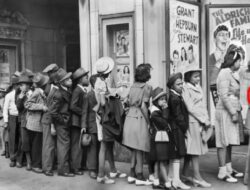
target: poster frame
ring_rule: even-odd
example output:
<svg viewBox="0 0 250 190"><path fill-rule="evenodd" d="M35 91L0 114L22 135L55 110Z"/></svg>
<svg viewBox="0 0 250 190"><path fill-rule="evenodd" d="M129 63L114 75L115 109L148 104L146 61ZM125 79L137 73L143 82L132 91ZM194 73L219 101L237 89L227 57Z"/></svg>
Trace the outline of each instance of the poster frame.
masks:
<svg viewBox="0 0 250 190"><path fill-rule="evenodd" d="M201 55L202 51L201 36L201 28L202 30L201 25L201 3L197 2L191 2L187 0L175 0L178 2L186 3L198 7L198 22L199 34L198 32L199 38L199 51L197 52L199 55L199 68L203 69L202 68L202 62L201 62L202 60ZM170 23L168 20L168 22L169 30L168 28L169 33L168 40L169 44L168 53L167 51L168 57L168 62L169 60L168 67L169 65L168 73L170 76L170 67L171 55L171 51L169 50L171 50L170 46L171 48L170 41ZM168 11L169 10L171 9L171 5L169 0L168 2L169 3L168 7ZM170 19L170 16L168 12L168 19ZM203 82L201 79L201 87L203 83Z"/></svg>

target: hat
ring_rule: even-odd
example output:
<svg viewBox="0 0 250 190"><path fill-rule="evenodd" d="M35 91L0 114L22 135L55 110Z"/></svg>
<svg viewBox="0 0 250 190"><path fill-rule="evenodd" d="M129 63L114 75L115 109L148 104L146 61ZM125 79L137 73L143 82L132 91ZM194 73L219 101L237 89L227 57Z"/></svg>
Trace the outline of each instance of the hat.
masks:
<svg viewBox="0 0 250 190"><path fill-rule="evenodd" d="M113 70L114 66L114 62L112 58L108 57L103 57L99 58L96 62L96 68L97 72L101 74L105 74L109 73Z"/></svg>
<svg viewBox="0 0 250 190"><path fill-rule="evenodd" d="M13 74L13 76L18 77L21 75L21 72L17 71Z"/></svg>
<svg viewBox="0 0 250 190"><path fill-rule="evenodd" d="M26 75L21 75L18 80L18 83L32 83L32 80Z"/></svg>
<svg viewBox="0 0 250 190"><path fill-rule="evenodd" d="M91 135L84 133L84 132L82 129L80 136L79 145L80 149L82 146L88 146L90 143L92 139L91 140Z"/></svg>
<svg viewBox="0 0 250 190"><path fill-rule="evenodd" d="M17 84L19 79L20 78L14 75L12 76L11 77L11 82L12 86L13 84Z"/></svg>
<svg viewBox="0 0 250 190"><path fill-rule="evenodd" d="M49 65L42 71L45 73L52 72L56 72L59 68L57 64L53 63Z"/></svg>
<svg viewBox="0 0 250 190"><path fill-rule="evenodd" d="M152 101L154 101L160 98L161 97L166 95L166 92L163 92L163 89L159 87L157 87L153 90L152 95Z"/></svg>
<svg viewBox="0 0 250 190"><path fill-rule="evenodd" d="M167 85L168 88L172 88L171 87L175 82L177 79L182 79L182 73L178 72L178 73L171 74L168 80Z"/></svg>
<svg viewBox="0 0 250 190"><path fill-rule="evenodd" d="M191 64L185 67L184 77L184 79L186 75L191 72L200 72L203 70L199 68L198 69L197 65Z"/></svg>
<svg viewBox="0 0 250 190"><path fill-rule="evenodd" d="M36 73L33 79L33 82L36 83L37 86L40 87L41 87L45 85L49 82L49 77L46 75L44 75L40 73Z"/></svg>
<svg viewBox="0 0 250 190"><path fill-rule="evenodd" d="M0 92L7 92L7 90L9 87L10 86L6 83L0 83Z"/></svg>
<svg viewBox="0 0 250 190"><path fill-rule="evenodd" d="M68 78L71 78L69 77L73 74L71 72L67 73L64 69L60 68L56 71L55 82L60 82Z"/></svg>
<svg viewBox="0 0 250 190"><path fill-rule="evenodd" d="M74 73L73 72L72 79L75 80L79 78L88 74L89 72L90 71L86 71L82 68L78 68Z"/></svg>
<svg viewBox="0 0 250 190"><path fill-rule="evenodd" d="M22 74L20 75L27 75L29 77L33 77L34 75L34 74L31 70L27 69L26 69L20 73Z"/></svg>

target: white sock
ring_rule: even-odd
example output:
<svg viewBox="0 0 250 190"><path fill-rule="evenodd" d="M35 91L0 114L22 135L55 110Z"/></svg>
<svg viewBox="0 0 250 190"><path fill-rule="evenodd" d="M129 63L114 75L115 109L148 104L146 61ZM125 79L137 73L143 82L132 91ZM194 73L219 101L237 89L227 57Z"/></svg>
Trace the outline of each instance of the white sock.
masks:
<svg viewBox="0 0 250 190"><path fill-rule="evenodd" d="M160 184L159 179L154 179L153 183L156 187L157 186Z"/></svg>
<svg viewBox="0 0 250 190"><path fill-rule="evenodd" d="M232 163L230 162L228 163L226 163L226 168L228 173L231 174L233 171L232 167Z"/></svg>
<svg viewBox="0 0 250 190"><path fill-rule="evenodd" d="M180 180L180 173L179 175L180 167L180 160L174 160L173 163L173 182L178 183Z"/></svg>
<svg viewBox="0 0 250 190"><path fill-rule="evenodd" d="M221 166L223 167L219 167L218 179L219 177L220 179L225 177L227 173L227 170L226 166Z"/></svg>

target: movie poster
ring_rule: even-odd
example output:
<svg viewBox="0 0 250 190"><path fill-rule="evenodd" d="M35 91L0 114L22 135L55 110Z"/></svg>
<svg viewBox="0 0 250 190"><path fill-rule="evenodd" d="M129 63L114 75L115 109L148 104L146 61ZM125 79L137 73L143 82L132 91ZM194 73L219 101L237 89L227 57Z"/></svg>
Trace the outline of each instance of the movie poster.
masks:
<svg viewBox="0 0 250 190"><path fill-rule="evenodd" d="M192 64L199 69L200 63L199 65L200 55L200 39L199 35L200 31L199 20L199 7L196 5L179 1L170 0L169 4L170 8L170 67L170 74L178 72L184 72L187 66Z"/></svg>

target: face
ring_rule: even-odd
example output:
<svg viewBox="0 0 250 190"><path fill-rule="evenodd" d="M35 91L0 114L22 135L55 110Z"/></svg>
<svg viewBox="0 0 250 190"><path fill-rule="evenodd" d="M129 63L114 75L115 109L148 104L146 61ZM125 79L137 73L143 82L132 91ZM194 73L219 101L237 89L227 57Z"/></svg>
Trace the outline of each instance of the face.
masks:
<svg viewBox="0 0 250 190"><path fill-rule="evenodd" d="M241 63L242 60L240 59L238 60L234 63L233 67L232 67L234 71L236 71L240 69Z"/></svg>
<svg viewBox="0 0 250 190"><path fill-rule="evenodd" d="M30 86L30 85L25 83L21 83L20 86L21 91L23 92L27 92L29 90Z"/></svg>
<svg viewBox="0 0 250 190"><path fill-rule="evenodd" d="M124 67L125 73L129 73L129 71L128 67L125 67L125 69Z"/></svg>
<svg viewBox="0 0 250 190"><path fill-rule="evenodd" d="M199 84L200 82L200 72L193 72L191 76L190 81L192 84Z"/></svg>
<svg viewBox="0 0 250 190"><path fill-rule="evenodd" d="M84 86L88 86L89 84L88 75L84 75L86 76L83 76L81 80L81 84Z"/></svg>
<svg viewBox="0 0 250 190"><path fill-rule="evenodd" d="M158 105L161 107L167 104L166 99L166 98L167 97L163 96L159 98L158 101Z"/></svg>
<svg viewBox="0 0 250 190"><path fill-rule="evenodd" d="M193 50L191 49L189 49L187 54L188 60L192 60L193 58Z"/></svg>
<svg viewBox="0 0 250 190"><path fill-rule="evenodd" d="M228 31L221 31L219 32L218 32L216 37L215 40L215 44L218 49L222 51L226 51L228 47L230 42L230 38L229 33Z"/></svg>
<svg viewBox="0 0 250 190"><path fill-rule="evenodd" d="M63 82L62 80L62 85L68 88L70 88L72 85L72 80L69 78L65 79Z"/></svg>
<svg viewBox="0 0 250 190"><path fill-rule="evenodd" d="M177 79L173 85L172 89L173 87L173 91L174 89L177 93L181 94L183 89L183 83L181 79Z"/></svg>

